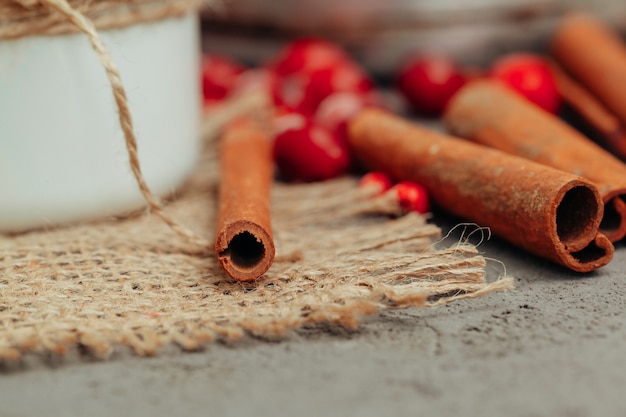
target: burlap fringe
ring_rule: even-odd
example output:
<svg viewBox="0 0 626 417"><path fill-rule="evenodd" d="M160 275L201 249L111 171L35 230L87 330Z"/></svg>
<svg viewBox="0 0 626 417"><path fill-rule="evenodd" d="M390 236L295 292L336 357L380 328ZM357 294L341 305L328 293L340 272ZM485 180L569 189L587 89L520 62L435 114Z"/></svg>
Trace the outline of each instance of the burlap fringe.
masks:
<svg viewBox="0 0 626 417"><path fill-rule="evenodd" d="M190 242L172 238L169 229L154 216L142 215L0 238L0 365L18 364L25 354L42 358L61 357L77 350L93 358L108 359L121 347L129 347L139 356L155 355L168 344L190 351L197 350L214 341L234 342L246 335L268 338L282 337L295 329L321 324L356 329L362 318L389 309L435 306L513 288L513 280L506 276L488 284L485 277L486 260L473 245L461 242L445 249L434 249L433 242L440 240L440 230L425 217L414 213L401 216L395 200L386 196L374 198L357 187L355 178L350 177L321 183L291 185L276 183L273 193L273 217L277 254L273 267L256 282L243 284L232 281L221 269L212 253L201 251ZM215 143L209 139L199 169L168 207L168 212L187 221L194 229L210 236L213 230L218 172Z"/></svg>

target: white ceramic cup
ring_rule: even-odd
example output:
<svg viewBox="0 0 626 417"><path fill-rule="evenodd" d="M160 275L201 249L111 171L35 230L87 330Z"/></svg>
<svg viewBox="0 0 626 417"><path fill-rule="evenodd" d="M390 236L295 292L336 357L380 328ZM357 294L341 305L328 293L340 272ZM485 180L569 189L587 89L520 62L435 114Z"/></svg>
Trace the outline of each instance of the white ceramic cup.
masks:
<svg viewBox="0 0 626 417"><path fill-rule="evenodd" d="M28 37L0 42L0 231L12 232L119 214L142 207L145 203L130 169L124 139L110 85L100 61L83 34L77 33L69 35ZM183 16L101 32L101 36L119 70L126 90L137 137L139 160L147 183L156 195L170 194L185 180L197 161L199 145L200 95L198 69L200 46L197 14Z"/></svg>

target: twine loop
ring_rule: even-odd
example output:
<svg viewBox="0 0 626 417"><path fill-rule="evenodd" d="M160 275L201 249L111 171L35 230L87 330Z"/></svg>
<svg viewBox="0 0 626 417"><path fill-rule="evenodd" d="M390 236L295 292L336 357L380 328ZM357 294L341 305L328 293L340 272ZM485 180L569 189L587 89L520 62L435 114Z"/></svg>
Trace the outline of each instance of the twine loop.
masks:
<svg viewBox="0 0 626 417"><path fill-rule="evenodd" d="M103 1L65 0L0 0L0 40L43 34L50 35L73 32L82 32L88 39L105 70L109 81L118 111L119 123L123 132L131 169L140 190L150 209L174 231L192 243L204 247L211 247L211 242L197 235L164 212L162 203L152 192L146 182L141 170L135 133L126 93L119 71L110 56L109 52L98 33L97 27L101 29L128 25L186 13L198 8L201 3L197 0L158 1L150 0L107 0ZM113 27L112 16L126 15L125 19L118 20ZM87 16L93 16L97 19L92 20Z"/></svg>

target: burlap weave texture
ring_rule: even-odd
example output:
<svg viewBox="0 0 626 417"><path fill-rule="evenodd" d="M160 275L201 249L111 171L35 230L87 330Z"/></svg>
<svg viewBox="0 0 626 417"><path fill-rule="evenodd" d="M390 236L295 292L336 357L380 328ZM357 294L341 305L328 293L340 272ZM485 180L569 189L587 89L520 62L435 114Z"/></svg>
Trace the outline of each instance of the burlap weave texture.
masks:
<svg viewBox="0 0 626 417"><path fill-rule="evenodd" d="M175 344L186 350L196 350L215 340L234 341L246 335L275 337L304 326L319 324L356 328L361 318L385 309L432 305L512 287L509 277L489 284L485 278L485 259L469 244L457 243L446 249L435 249L432 243L439 239L440 230L421 215L390 216L382 213L398 212L391 199L368 197L358 190L355 178L344 178L323 183L292 185L275 183L272 212L277 254L273 267L259 280L245 284L233 282L219 266L212 248L198 248L174 233L155 216L143 213L81 225L55 227L13 236L0 236L0 364L19 361L26 355L61 356L70 350L106 360L121 346L129 347L138 355L155 355L162 346ZM202 162L186 186L171 197L166 209L199 234L213 238L219 169L213 139L206 142Z"/></svg>

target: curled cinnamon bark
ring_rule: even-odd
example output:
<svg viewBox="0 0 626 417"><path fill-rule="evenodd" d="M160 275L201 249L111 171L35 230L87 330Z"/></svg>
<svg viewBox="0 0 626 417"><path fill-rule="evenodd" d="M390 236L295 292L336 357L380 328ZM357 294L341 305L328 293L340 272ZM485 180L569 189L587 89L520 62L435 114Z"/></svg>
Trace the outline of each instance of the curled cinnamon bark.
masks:
<svg viewBox="0 0 626 417"><path fill-rule="evenodd" d="M565 105L576 115L576 123L587 134L621 159L626 161L626 131L622 122L595 96L588 89L569 74L556 62L551 62L551 71L559 92Z"/></svg>
<svg viewBox="0 0 626 417"><path fill-rule="evenodd" d="M497 81L481 80L469 84L460 90L451 101L444 116L445 124L454 135L572 173L586 178L595 184L601 193L605 206L603 219L600 229L613 243L626 236L626 166L618 159L556 117L542 110Z"/></svg>
<svg viewBox="0 0 626 417"><path fill-rule="evenodd" d="M426 129L381 110L367 109L356 116L349 124L349 141L356 157L369 167L386 171L397 179L417 181L424 185L437 203L444 209L454 214L491 228L494 233L531 252L578 272L587 272L605 265L612 259L614 248L608 239L597 231L604 208L598 191L591 182L581 177L483 146Z"/></svg>
<svg viewBox="0 0 626 417"><path fill-rule="evenodd" d="M554 33L550 45L551 51L558 62L606 106L622 123L626 123L626 90L624 86L626 82L626 44L622 41L617 33L600 21L586 14L577 12L567 15L560 23Z"/></svg>
<svg viewBox="0 0 626 417"><path fill-rule="evenodd" d="M275 253L270 217L270 196L273 172L270 136L257 124L246 118L239 118L226 126L220 142L220 162L221 170L216 240L215 249L220 264L231 277L240 281L248 281L256 279L269 269L273 261Z"/></svg>

